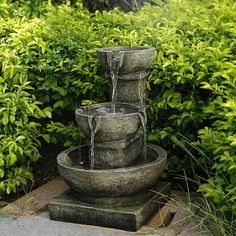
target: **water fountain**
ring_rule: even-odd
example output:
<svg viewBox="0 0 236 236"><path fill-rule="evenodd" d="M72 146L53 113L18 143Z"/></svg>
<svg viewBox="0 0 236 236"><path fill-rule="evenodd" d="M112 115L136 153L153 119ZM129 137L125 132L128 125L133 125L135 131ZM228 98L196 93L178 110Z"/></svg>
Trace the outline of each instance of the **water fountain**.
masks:
<svg viewBox="0 0 236 236"><path fill-rule="evenodd" d="M98 58L106 73L106 77L111 81L111 103L104 103L81 107L75 111L76 120L78 127L86 135L86 143L64 151L58 155L57 161L60 174L70 186L71 190L56 198L49 203L49 212L51 219L72 222L97 225L130 230L137 230L146 222L149 217L157 211L164 199L163 195L168 194L170 184L157 181L163 171L167 153L159 146L146 143L146 127L145 86L148 70L153 60L155 51L149 47L110 47L98 49Z"/></svg>

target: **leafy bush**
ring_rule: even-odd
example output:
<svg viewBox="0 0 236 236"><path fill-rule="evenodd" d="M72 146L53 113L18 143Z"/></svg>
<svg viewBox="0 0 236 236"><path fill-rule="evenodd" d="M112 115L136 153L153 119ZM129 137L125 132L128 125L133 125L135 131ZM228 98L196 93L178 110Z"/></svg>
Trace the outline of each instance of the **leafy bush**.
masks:
<svg viewBox="0 0 236 236"><path fill-rule="evenodd" d="M163 37L157 47L158 54L153 69L153 75L149 81L151 90L149 95L150 101L149 120L151 117L151 131L150 140L159 141L168 148L173 147L176 153L180 156L181 152L175 148L175 140L181 139L178 133L183 134L202 148L205 153L211 157L210 166L213 162L213 177L209 179L207 184L202 185L199 190L205 192L207 196L213 198L214 202L218 203L222 206L222 210L236 214L235 169L236 165L235 152L235 91L236 81L235 52L236 16L235 11L236 5L231 1L218 2L214 1L209 4L203 3L193 8L184 4L174 11L178 15L175 21L166 21L155 33L157 37ZM175 161L169 164L174 168ZM206 160L198 159L201 164ZM185 10L181 12L183 6Z"/></svg>
<svg viewBox="0 0 236 236"><path fill-rule="evenodd" d="M14 169L23 166L29 174L28 162L39 157L38 149L43 138L50 142L67 142L67 146L76 144L82 137L73 123L68 123L74 119L74 109L82 104L89 104L108 100L108 83L97 61L96 48L106 46L125 45L129 46L148 45L156 48L157 54L147 85L147 101L149 141L160 144L168 150L170 158L168 166L170 171L177 171L191 166L183 151L178 145L177 140L186 145L182 140L182 134L201 148L212 159L206 162L213 172L212 178L199 189L221 205L223 210L236 214L235 169L236 164L235 153L235 115L236 111L235 90L235 80L236 48L235 44L236 6L233 0L193 1L171 0L161 6L146 6L136 13L123 13L117 10L108 12L89 14L79 2L74 9L65 5L58 6L48 5L40 11L44 14L34 19L14 17L10 18L7 10L4 14L5 19L0 19L0 35L2 44L0 48L1 80L2 92L1 96L2 108L7 107L8 113L1 112L2 124L0 134L3 135L1 165L3 183L12 181ZM15 141L24 151L10 149L6 144ZM3 96L9 97L9 101L15 101L19 89L24 94L17 98L21 102L7 102ZM207 161L199 155L198 163L203 164ZM11 107L20 113L16 115L9 113ZM23 122L19 128L13 117ZM26 137L17 141L18 134ZM28 149L24 148L29 144L34 145ZM8 11L14 11L14 4ZM6 191L7 185L1 188ZM8 170L13 174L6 174ZM16 176L20 176L17 171Z"/></svg>
<svg viewBox="0 0 236 236"><path fill-rule="evenodd" d="M29 163L38 159L40 155L38 150L40 146L40 138L48 139L48 135L42 132L42 126L38 120L47 117L51 118L51 109L45 106L43 107L41 102L38 101L33 93L34 89L31 85L24 65L22 65L20 57L17 50L14 49L14 43L12 38L6 37L6 34L10 35L14 35L14 28L20 27L18 26L15 21L10 21L6 24L4 20L0 20L0 30L1 34L0 61L1 66L0 83L0 121L1 119L0 134L1 139L0 148L0 177L2 180L0 184L0 192L10 193L12 191L16 191L16 187L22 184L26 184L27 180L32 179L32 175L29 167ZM11 41L12 47L9 46Z"/></svg>

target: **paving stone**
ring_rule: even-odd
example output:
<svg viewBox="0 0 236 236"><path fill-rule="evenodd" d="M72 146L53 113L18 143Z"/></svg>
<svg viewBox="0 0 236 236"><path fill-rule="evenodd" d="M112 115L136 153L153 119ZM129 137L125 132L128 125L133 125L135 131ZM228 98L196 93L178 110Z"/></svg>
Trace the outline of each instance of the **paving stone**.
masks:
<svg viewBox="0 0 236 236"><path fill-rule="evenodd" d="M70 188L69 187L61 178L57 178L40 187L36 189L22 197L2 208L1 211L3 213L10 213L24 215L31 215L47 207L49 200L56 196L57 196L66 191Z"/></svg>
<svg viewBox="0 0 236 236"><path fill-rule="evenodd" d="M18 217L12 216L8 216L0 216L0 227L1 231L0 235L3 236L66 236L124 236L133 235L128 232L124 231L92 226L76 224L59 222L53 221L48 219L44 219L37 217L29 216L31 217L22 216Z"/></svg>
<svg viewBox="0 0 236 236"><path fill-rule="evenodd" d="M148 221L146 225L148 226L161 227L165 227L169 225L173 217L173 211L170 206L169 206L167 202L152 218Z"/></svg>
<svg viewBox="0 0 236 236"><path fill-rule="evenodd" d="M144 225L140 230L136 232L137 235L154 236L177 236L177 234L174 230L165 228L162 228L152 227Z"/></svg>

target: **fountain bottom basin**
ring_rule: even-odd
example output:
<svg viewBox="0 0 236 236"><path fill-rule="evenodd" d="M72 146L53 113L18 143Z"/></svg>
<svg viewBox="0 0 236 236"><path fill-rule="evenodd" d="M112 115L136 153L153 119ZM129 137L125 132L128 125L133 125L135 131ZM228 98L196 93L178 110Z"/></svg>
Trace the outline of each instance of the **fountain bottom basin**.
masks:
<svg viewBox="0 0 236 236"><path fill-rule="evenodd" d="M110 227L134 231L138 230L161 206L165 201L170 189L170 183L157 181L163 170L166 159L166 151L159 146L147 144L147 157L145 160L141 155L130 167L109 169L90 169L87 160L87 152L86 148L80 150L80 147L77 147L66 150L59 154L57 159L59 171L61 175L71 187L71 190L54 199L49 202L48 206L50 218L54 220L77 223ZM79 150L82 151L80 158L78 158Z"/></svg>
<svg viewBox="0 0 236 236"><path fill-rule="evenodd" d="M80 150L80 147L77 147L66 150L59 154L57 158L58 167L60 174L66 181L71 188L79 193L93 197L114 197L130 195L141 192L154 185L160 176L164 168L167 156L166 151L159 146L148 144L147 147L147 156L145 160L142 155L135 160L132 164L132 166L122 168L100 169L90 169L88 162L88 156L85 148ZM79 156L79 150L81 154L80 160L82 160L83 164L78 162Z"/></svg>

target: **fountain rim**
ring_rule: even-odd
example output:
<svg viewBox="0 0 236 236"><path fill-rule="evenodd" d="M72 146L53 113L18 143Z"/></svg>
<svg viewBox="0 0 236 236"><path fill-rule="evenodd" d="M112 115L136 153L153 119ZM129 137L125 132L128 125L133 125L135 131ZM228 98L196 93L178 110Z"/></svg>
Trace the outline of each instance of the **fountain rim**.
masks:
<svg viewBox="0 0 236 236"><path fill-rule="evenodd" d="M133 107L137 108L137 111L135 111L123 114L118 114L100 115L95 115L83 114L84 111L83 108L90 107L94 106L94 107L98 106L98 108L104 106L110 106L111 108L112 103L110 102L105 102L103 103L99 103L83 106L80 107L75 110L75 115L79 115L80 116L94 118L92 117L97 117L102 118L100 117L112 118L117 117L127 117L132 116L137 114L138 115L143 112L144 108L142 106L134 104L118 102L117 101L116 106L122 105L126 106ZM103 106L100 106L101 105Z"/></svg>
<svg viewBox="0 0 236 236"><path fill-rule="evenodd" d="M117 52L126 52L131 53L139 51L145 51L143 50L150 51L155 51L155 48L154 47L144 46L113 46L110 47L98 48L97 47L97 52L104 52L108 53Z"/></svg>
<svg viewBox="0 0 236 236"><path fill-rule="evenodd" d="M66 159L69 153L79 148L79 146L73 147L63 151L57 156L57 161L58 165L62 166L65 168L69 168L73 170L88 173L106 174L113 173L120 173L124 172L127 173L127 171L137 171L137 168L141 169L145 169L151 167L155 164L160 164L167 159L167 152L161 147L157 145L149 144L147 144L146 148L150 148L155 150L155 152L159 154L157 158L155 160L148 163L143 164L136 166L132 166L121 168L100 169L89 169L77 168L68 162ZM82 145L81 147L85 146L89 146L87 145Z"/></svg>

